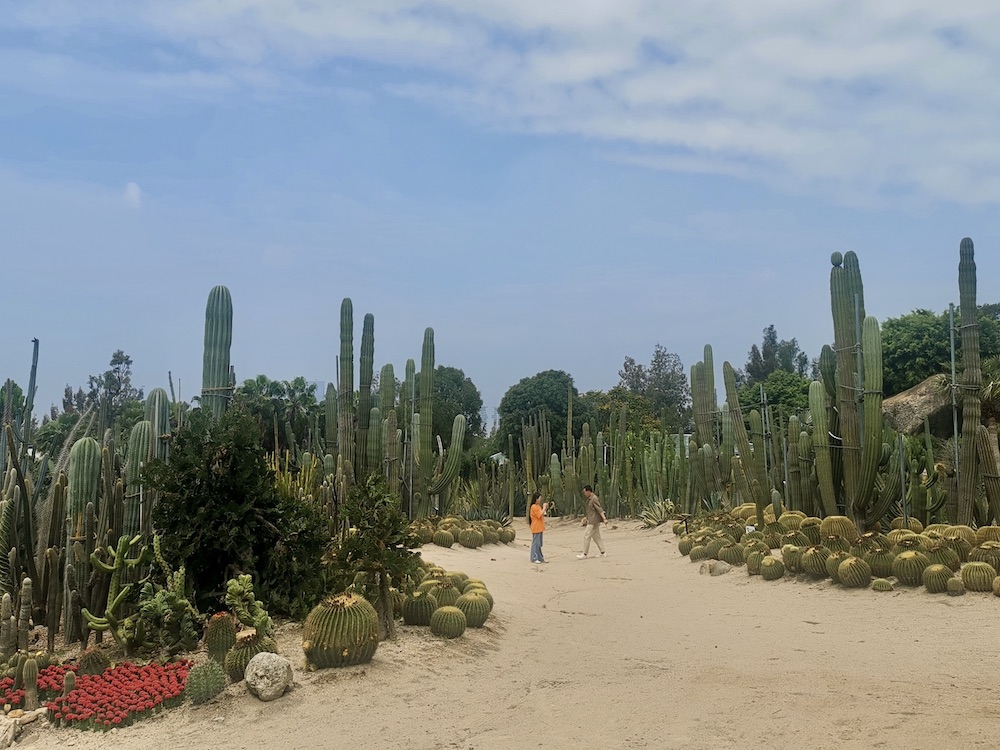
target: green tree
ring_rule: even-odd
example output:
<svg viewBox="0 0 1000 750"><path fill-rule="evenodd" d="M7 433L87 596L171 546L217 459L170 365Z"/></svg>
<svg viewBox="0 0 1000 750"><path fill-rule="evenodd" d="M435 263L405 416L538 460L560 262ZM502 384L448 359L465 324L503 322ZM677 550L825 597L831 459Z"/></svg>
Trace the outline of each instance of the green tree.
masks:
<svg viewBox="0 0 1000 750"><path fill-rule="evenodd" d="M643 434L659 428L660 424L646 397L619 385L607 391L588 391L580 396L581 401L593 416L591 425L592 434L603 430L607 435L613 410L617 412L624 407L626 411L626 422L629 429L638 433Z"/></svg>
<svg viewBox="0 0 1000 750"><path fill-rule="evenodd" d="M433 424L434 434L439 435L445 448L449 448L454 419L459 413L466 417L466 429L464 450L468 450L475 439L483 436L482 397L479 390L461 369L440 365L435 368L433 393L434 399Z"/></svg>
<svg viewBox="0 0 1000 750"><path fill-rule="evenodd" d="M950 347L949 315L947 311L937 314L925 309L917 309L896 318L887 318L881 325L884 391L886 396L894 395L910 388L937 374L950 375L951 352ZM979 305L979 336L981 357L986 358L1000 354L1000 306L993 304ZM956 331L956 362L959 375L961 371L961 335ZM956 326L960 323L957 309L955 315Z"/></svg>
<svg viewBox="0 0 1000 750"><path fill-rule="evenodd" d="M768 404L779 409L780 413L786 416L808 410L808 395L810 380L802 375L779 368L771 372L763 381L744 384L739 389L740 404L745 408L759 408L761 401L761 385L764 391Z"/></svg>
<svg viewBox="0 0 1000 750"><path fill-rule="evenodd" d="M650 413L664 420L668 429L675 430L685 427L690 419L690 389L683 365L678 355L667 351L661 344L656 344L649 367L637 363L633 357L626 357L619 373L619 387L646 400Z"/></svg>
<svg viewBox="0 0 1000 750"><path fill-rule="evenodd" d="M91 375L88 379L88 390L86 394L86 403L98 403L103 400L107 409L108 424L112 424L124 415L130 402L143 402L143 390L132 387L131 376L132 358L120 349L114 352L110 360L110 369L99 375ZM129 430L132 425L126 425Z"/></svg>
<svg viewBox="0 0 1000 750"><path fill-rule="evenodd" d="M515 452L522 427L532 417L544 412L550 428L552 440L551 452L558 452L565 441L570 391L573 399L573 435L579 435L584 421L590 416L587 405L582 402L569 373L557 370L547 370L521 380L507 391L501 400L498 410L500 420L499 437L504 450L508 433L515 437Z"/></svg>
<svg viewBox="0 0 1000 750"><path fill-rule="evenodd" d="M795 338L788 340L778 340L775 326L772 324L763 329L763 338L761 346L752 345L743 372L742 385L760 383L766 380L770 374L778 370L796 374L804 378L809 371L809 357L801 351Z"/></svg>
<svg viewBox="0 0 1000 750"><path fill-rule="evenodd" d="M374 589L372 599L379 616L380 640L393 637L395 633L394 619L390 588L406 589L419 570L419 555L411 550L421 545L412 532L408 520L400 508L400 499L390 493L383 477L374 473L352 488L344 504L344 511L348 525L352 531L341 539L334 552L335 559L341 571L349 577L359 573L371 578Z"/></svg>
<svg viewBox="0 0 1000 750"><path fill-rule="evenodd" d="M217 423L203 409L192 411L173 443L169 463L154 460L143 474L150 487L161 493L152 518L155 530L162 535L166 559L185 564L201 608L216 608L230 578L246 573L259 582L266 602L275 611L288 613L287 598L267 597L268 587L285 589L287 593L312 586L310 578L321 574L321 562L316 540L325 534L325 524L316 512L288 522L289 509L283 504L275 485L275 478L266 461L256 420L246 409L234 404Z"/></svg>

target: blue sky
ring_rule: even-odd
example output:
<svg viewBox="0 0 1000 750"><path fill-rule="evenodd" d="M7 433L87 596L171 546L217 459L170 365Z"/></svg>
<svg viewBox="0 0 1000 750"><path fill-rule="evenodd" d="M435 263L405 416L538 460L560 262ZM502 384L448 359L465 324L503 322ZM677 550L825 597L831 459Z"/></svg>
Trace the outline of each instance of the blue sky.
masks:
<svg viewBox="0 0 1000 750"><path fill-rule="evenodd" d="M342 298L352 297L358 332L363 314L374 313L376 366L419 359L423 328L435 329L437 363L461 368L478 385L490 412L516 381L547 369L567 370L581 390L611 388L626 355L647 363L659 342L690 368L710 343L717 361L740 366L769 323L813 357L832 337L828 287L830 252L854 250L860 257L868 312L882 320L922 307L938 311L957 301L958 244L964 236L976 241L980 302L998 302L1000 159L997 33L1000 7L989 3L712 1L691 6L643 0L452 0L307 3L279 0L34 2L6 4L0 16L0 235L7 325L0 327L3 375L27 384L32 336L41 339L37 406L59 403L64 384L81 385L121 348L133 357L136 385L166 387L168 370L187 399L200 388L204 306L212 285L228 285L234 300L233 360L238 378L333 380Z"/></svg>

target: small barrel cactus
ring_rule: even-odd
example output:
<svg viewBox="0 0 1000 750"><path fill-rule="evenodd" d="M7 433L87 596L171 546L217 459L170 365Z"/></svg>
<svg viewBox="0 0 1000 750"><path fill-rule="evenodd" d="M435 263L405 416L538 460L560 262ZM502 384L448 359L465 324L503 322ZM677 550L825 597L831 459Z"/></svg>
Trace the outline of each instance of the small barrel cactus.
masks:
<svg viewBox="0 0 1000 750"><path fill-rule="evenodd" d="M222 664L226 655L235 643L239 624L235 616L228 612L220 612L213 615L208 621L205 628L204 640L210 659Z"/></svg>
<svg viewBox="0 0 1000 750"><path fill-rule="evenodd" d="M436 599L439 607L446 606L453 606L462 592L448 580L441 580L428 590Z"/></svg>
<svg viewBox="0 0 1000 750"><path fill-rule="evenodd" d="M476 586L466 588L463 594L474 593L485 598L489 603L491 611L494 604L494 599L491 593L486 589L485 585L480 584Z"/></svg>
<svg viewBox="0 0 1000 750"><path fill-rule="evenodd" d="M212 659L195 667L189 671L184 694L196 705L204 704L222 692L227 684L227 678L223 667L219 661Z"/></svg>
<svg viewBox="0 0 1000 750"><path fill-rule="evenodd" d="M515 530L509 527L503 527L498 532L501 543L508 544L514 541L516 537L516 533Z"/></svg>
<svg viewBox="0 0 1000 750"><path fill-rule="evenodd" d="M354 594L338 594L326 598L309 613L303 625L303 648L308 665L316 669L350 666L370 662L379 643L378 616L373 606L362 597Z"/></svg>
<svg viewBox="0 0 1000 750"><path fill-rule="evenodd" d="M831 552L844 552L849 553L851 549L851 544L847 539L835 534L823 537L821 541L822 545Z"/></svg>
<svg viewBox="0 0 1000 750"><path fill-rule="evenodd" d="M692 562L708 559L709 555L707 548L703 545L695 545L690 551L689 555Z"/></svg>
<svg viewBox="0 0 1000 750"><path fill-rule="evenodd" d="M954 572L960 571L961 563L957 553L953 549L942 543L937 543L929 546L924 553L928 558L932 564L940 564L945 565Z"/></svg>
<svg viewBox="0 0 1000 750"><path fill-rule="evenodd" d="M957 576L953 576L947 580L946 591L949 596L959 596L965 594L966 589L961 577Z"/></svg>
<svg viewBox="0 0 1000 750"><path fill-rule="evenodd" d="M1000 526L992 525L985 525L977 528L976 533L977 543L980 545L987 541L994 542L1000 542Z"/></svg>
<svg viewBox="0 0 1000 750"><path fill-rule="evenodd" d="M483 533L475 529L465 529L458 532L457 540L460 545L467 548L474 549L482 546L485 542L485 538Z"/></svg>
<svg viewBox="0 0 1000 750"><path fill-rule="evenodd" d="M236 642L227 654L224 663L225 671L232 682L239 682L243 680L247 664L257 654L263 652L277 652L277 644L273 637L265 635L253 629L247 629L238 634Z"/></svg>
<svg viewBox="0 0 1000 750"><path fill-rule="evenodd" d="M841 583L838 573L838 569L840 564L852 556L846 551L834 551L826 558L826 567L827 575L832 579L834 583Z"/></svg>
<svg viewBox="0 0 1000 750"><path fill-rule="evenodd" d="M826 569L826 559L831 554L829 549L820 545L813 545L803 551L800 564L802 572L815 577L825 577L829 574Z"/></svg>
<svg viewBox="0 0 1000 750"><path fill-rule="evenodd" d="M110 659L102 650L95 648L89 648L80 657L77 663L77 675L101 675L111 664Z"/></svg>
<svg viewBox="0 0 1000 750"><path fill-rule="evenodd" d="M430 628L432 634L449 639L460 637L465 631L467 624L466 616L462 610L455 606L440 607L431 615Z"/></svg>
<svg viewBox="0 0 1000 750"><path fill-rule="evenodd" d="M863 559L868 563L872 570L873 577L886 578L892 575L892 564L895 557L888 548L875 548L863 555Z"/></svg>
<svg viewBox="0 0 1000 750"><path fill-rule="evenodd" d="M491 610L491 604L489 600L479 592L473 591L459 597L456 601L455 606L462 610L466 617L467 626L475 628L482 627L489 615Z"/></svg>
<svg viewBox="0 0 1000 750"><path fill-rule="evenodd" d="M745 561L744 556L744 550L743 545L736 543L731 543L723 546L719 551L719 559L731 565L736 566L743 565Z"/></svg>
<svg viewBox="0 0 1000 750"><path fill-rule="evenodd" d="M816 517L806 517L800 524L798 530L807 536L810 541L810 545L815 545L820 543L821 537L821 528L822 520Z"/></svg>
<svg viewBox="0 0 1000 750"><path fill-rule="evenodd" d="M930 561L920 550L908 550L897 555L892 562L892 573L901 585L918 586L922 584L922 575L925 569L930 565Z"/></svg>
<svg viewBox="0 0 1000 750"><path fill-rule="evenodd" d="M922 581L924 586L929 593L945 593L947 590L947 581L954 576L954 571L946 565L940 564L931 564L922 572Z"/></svg>
<svg viewBox="0 0 1000 750"><path fill-rule="evenodd" d="M781 550L781 557L787 571L794 574L801 572L801 561L803 548L795 545L784 545Z"/></svg>
<svg viewBox="0 0 1000 750"><path fill-rule="evenodd" d="M878 592L890 592L894 590L893 584L885 578L880 577L873 580L871 586L871 590Z"/></svg>
<svg viewBox="0 0 1000 750"><path fill-rule="evenodd" d="M857 539L859 535L856 525L850 518L843 516L832 515L824 518L820 524L820 538L825 539L826 537L834 535L850 541Z"/></svg>
<svg viewBox="0 0 1000 750"><path fill-rule="evenodd" d="M430 624L431 615L438 607L438 602L432 593L417 591L412 594L403 605L402 612L403 622L407 625L426 626Z"/></svg>
<svg viewBox="0 0 1000 750"><path fill-rule="evenodd" d="M977 592L990 592L992 589L992 584L997 575L996 571L990 564L983 562L969 562L962 567L961 572L961 577L964 585L967 590Z"/></svg>
<svg viewBox="0 0 1000 750"><path fill-rule="evenodd" d="M761 562L760 573L764 580L772 581L784 577L785 567L782 561L776 557L765 557Z"/></svg>
<svg viewBox="0 0 1000 750"><path fill-rule="evenodd" d="M770 556L770 551L766 554L758 550L747 553L746 560L747 571L749 575L759 575L762 561L766 556Z"/></svg>
<svg viewBox="0 0 1000 750"><path fill-rule="evenodd" d="M841 584L848 588L867 588L872 578L872 572L870 566L862 558L855 556L850 556L841 562L837 569L837 578Z"/></svg>
<svg viewBox="0 0 1000 750"><path fill-rule="evenodd" d="M438 546L449 548L455 543L455 537L450 531L440 530L434 532L432 539L433 543Z"/></svg>

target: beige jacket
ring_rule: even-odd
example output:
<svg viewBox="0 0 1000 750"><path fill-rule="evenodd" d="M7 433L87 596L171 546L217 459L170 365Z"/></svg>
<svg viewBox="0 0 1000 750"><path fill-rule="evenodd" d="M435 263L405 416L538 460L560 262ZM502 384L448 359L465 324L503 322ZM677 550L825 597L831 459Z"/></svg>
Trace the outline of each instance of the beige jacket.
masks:
<svg viewBox="0 0 1000 750"><path fill-rule="evenodd" d="M596 494L591 493L587 501L586 512L585 512L588 524L595 525L602 523L604 511L599 498Z"/></svg>

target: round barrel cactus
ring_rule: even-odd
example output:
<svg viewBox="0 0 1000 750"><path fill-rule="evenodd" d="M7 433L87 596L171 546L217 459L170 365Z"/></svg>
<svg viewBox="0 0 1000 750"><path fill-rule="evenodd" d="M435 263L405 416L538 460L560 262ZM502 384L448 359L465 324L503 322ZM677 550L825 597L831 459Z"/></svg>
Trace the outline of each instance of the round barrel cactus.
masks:
<svg viewBox="0 0 1000 750"><path fill-rule="evenodd" d="M953 549L942 543L937 543L929 546L924 553L928 558L932 565L935 564L945 565L950 568L953 572L957 572L961 566L961 562L957 554Z"/></svg>
<svg viewBox="0 0 1000 750"><path fill-rule="evenodd" d="M923 552L926 548L925 540L918 535L913 535L899 539L894 545L891 551L896 555L909 551L918 551Z"/></svg>
<svg viewBox="0 0 1000 750"><path fill-rule="evenodd" d="M500 538L499 533L495 530L487 528L480 531L482 536L483 536L485 544L500 544Z"/></svg>
<svg viewBox="0 0 1000 750"><path fill-rule="evenodd" d="M922 581L924 586L929 593L945 593L947 590L947 581L954 576L954 571L946 565L940 564L932 564L925 568L922 574Z"/></svg>
<svg viewBox="0 0 1000 750"><path fill-rule="evenodd" d="M763 579L769 581L778 580L784 576L785 568L781 560L772 556L764 558L761 562L760 573Z"/></svg>
<svg viewBox="0 0 1000 750"><path fill-rule="evenodd" d="M511 528L507 527L502 527L498 532L501 543L506 544L513 542L516 536L516 532Z"/></svg>
<svg viewBox="0 0 1000 750"><path fill-rule="evenodd" d="M477 592L470 592L459 597L456 601L455 606L461 610L465 614L467 626L475 628L482 627L489 615L491 610L491 604L486 597Z"/></svg>
<svg viewBox="0 0 1000 750"><path fill-rule="evenodd" d="M697 561L707 559L709 556L707 548L703 545L695 545L689 553L691 561Z"/></svg>
<svg viewBox="0 0 1000 750"><path fill-rule="evenodd" d="M482 585L466 588L463 594L474 593L485 598L489 603L491 609L494 607L494 599L491 593Z"/></svg>
<svg viewBox="0 0 1000 750"><path fill-rule="evenodd" d="M436 599L439 607L446 606L453 606L456 601L462 592L448 580L441 580L428 590Z"/></svg>
<svg viewBox="0 0 1000 750"><path fill-rule="evenodd" d="M829 536L838 536L844 539L852 541L858 538L859 534L856 525L849 517L833 515L822 519L820 526L820 538L824 539Z"/></svg>
<svg viewBox="0 0 1000 750"><path fill-rule="evenodd" d="M871 531L860 535L857 539L852 542L852 554L860 557L876 548L881 548L890 549L892 546L885 535L880 532L875 531Z"/></svg>
<svg viewBox="0 0 1000 750"><path fill-rule="evenodd" d="M427 592L417 591L412 594L402 606L402 615L404 624L408 625L425 626L429 625L431 616L438 607L438 603L434 595Z"/></svg>
<svg viewBox="0 0 1000 750"><path fill-rule="evenodd" d="M377 612L366 599L355 594L337 594L326 598L309 613L303 624L303 648L308 665L317 669L349 666L370 662L379 643L379 629Z"/></svg>
<svg viewBox="0 0 1000 750"><path fill-rule="evenodd" d="M449 548L455 543L455 539L452 533L446 530L440 530L435 531L432 538L433 543L438 546Z"/></svg>
<svg viewBox="0 0 1000 750"><path fill-rule="evenodd" d="M744 549L742 545L738 543L731 543L723 546L719 551L719 559L731 565L736 566L744 564Z"/></svg>
<svg viewBox="0 0 1000 750"><path fill-rule="evenodd" d="M964 595L966 590L963 582L960 576L954 576L947 580L946 592L950 596L957 596Z"/></svg>
<svg viewBox="0 0 1000 750"><path fill-rule="evenodd" d="M719 559L719 554L722 548L728 544L731 544L733 541L729 536L714 538L705 545L707 557L714 559Z"/></svg>
<svg viewBox="0 0 1000 750"><path fill-rule="evenodd" d="M678 540L677 547L679 553L684 556L688 556L695 544L695 540L693 535L685 535Z"/></svg>
<svg viewBox="0 0 1000 750"><path fill-rule="evenodd" d="M850 553L846 551L834 551L827 558L825 564L827 576L831 578L834 583L841 583L838 574L838 567L842 562L851 557Z"/></svg>
<svg viewBox="0 0 1000 750"><path fill-rule="evenodd" d="M840 583L848 588L867 588L872 578L872 574L871 567L862 558L855 556L851 556L841 561L837 569L837 577Z"/></svg>
<svg viewBox="0 0 1000 750"><path fill-rule="evenodd" d="M480 586L485 588L485 583L481 579L475 578L469 578L464 581L462 587L463 594L469 587Z"/></svg>
<svg viewBox="0 0 1000 750"><path fill-rule="evenodd" d="M893 584L885 578L880 577L875 579L872 581L871 590L878 592L890 592L894 590Z"/></svg>
<svg viewBox="0 0 1000 750"><path fill-rule="evenodd" d="M967 590L977 592L988 592L992 590L992 583L997 574L996 570L990 564L983 562L969 562L964 565L961 570L961 577L964 585Z"/></svg>
<svg viewBox="0 0 1000 750"><path fill-rule="evenodd" d="M746 555L746 559L747 571L749 575L759 575L760 573L761 563L766 556L770 556L770 550L765 554L763 551L755 550Z"/></svg>
<svg viewBox="0 0 1000 750"><path fill-rule="evenodd" d="M778 522L782 524L787 529L791 531L797 530L806 516L800 511L786 511L778 518Z"/></svg>
<svg viewBox="0 0 1000 750"><path fill-rule="evenodd" d="M971 550L975 545L970 543L966 538L958 534L946 533L943 538L943 542L953 549L958 555L961 562L968 561Z"/></svg>
<svg viewBox="0 0 1000 750"><path fill-rule="evenodd" d="M226 655L224 665L226 673L233 682L243 681L247 664L256 654L264 652L277 652L277 643L272 637L263 635L252 629L238 633L236 642Z"/></svg>
<svg viewBox="0 0 1000 750"><path fill-rule="evenodd" d="M462 610L455 606L440 607L432 614L430 622L431 634L449 639L460 637L465 631L467 624L466 616Z"/></svg>
<svg viewBox="0 0 1000 750"><path fill-rule="evenodd" d="M975 530L967 525L953 525L948 528L946 535L957 535L961 537L970 544L970 548L977 545L978 541Z"/></svg>
<svg viewBox="0 0 1000 750"><path fill-rule="evenodd" d="M826 568L826 559L831 553L826 547L819 545L815 545L808 548L803 551L800 564L802 572L815 577L826 577L828 574Z"/></svg>
<svg viewBox="0 0 1000 750"><path fill-rule="evenodd" d="M892 570L892 564L895 557L888 548L875 548L862 557L868 563L871 568L873 577L885 578L893 575Z"/></svg>
<svg viewBox="0 0 1000 750"><path fill-rule="evenodd" d="M890 527L892 529L907 529L916 533L921 533L924 529L923 524L915 518L911 517L905 519L901 517L897 517L891 520Z"/></svg>
<svg viewBox="0 0 1000 750"><path fill-rule="evenodd" d="M985 525L976 529L977 544L982 544L987 541L992 542L1000 542L1000 526L992 525Z"/></svg>
<svg viewBox="0 0 1000 750"><path fill-rule="evenodd" d="M809 538L810 545L816 545L820 543L821 537L821 528L822 520L816 517L806 517L800 524L798 530L804 534Z"/></svg>
<svg viewBox="0 0 1000 750"><path fill-rule="evenodd" d="M851 549L851 543L845 538L835 534L831 534L822 538L821 544L831 552L840 552L849 553Z"/></svg>
<svg viewBox="0 0 1000 750"><path fill-rule="evenodd" d="M786 569L790 573L797 573L801 572L801 560L803 549L802 547L793 545L785 545L781 550L781 557Z"/></svg>
<svg viewBox="0 0 1000 750"><path fill-rule="evenodd" d="M921 551L911 550L897 554L892 563L892 573L901 585L918 586L922 584L922 575L925 569L930 565L930 561Z"/></svg>
<svg viewBox="0 0 1000 750"><path fill-rule="evenodd" d="M988 563L998 570L1000 570L1000 543L989 541L985 541L969 550L967 561L984 562Z"/></svg>
<svg viewBox="0 0 1000 750"><path fill-rule="evenodd" d="M783 534L781 538L782 546L786 545L801 546L811 546L811 542L808 536L800 531L794 530Z"/></svg>

